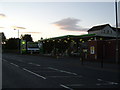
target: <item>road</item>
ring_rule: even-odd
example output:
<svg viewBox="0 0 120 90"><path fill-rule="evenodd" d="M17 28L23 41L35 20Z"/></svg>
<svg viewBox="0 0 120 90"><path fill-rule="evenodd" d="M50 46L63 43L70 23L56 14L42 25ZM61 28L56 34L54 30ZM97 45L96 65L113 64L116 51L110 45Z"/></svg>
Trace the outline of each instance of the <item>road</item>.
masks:
<svg viewBox="0 0 120 90"><path fill-rule="evenodd" d="M59 88L64 89L64 88L68 89L73 90L76 88L118 88L120 84L119 79L119 72L115 71L105 70L104 69L90 68L83 65L81 65L80 60L77 58L58 58L40 56L30 55L23 55L8 53L3 53L2 60L2 86L3 90L5 88Z"/></svg>

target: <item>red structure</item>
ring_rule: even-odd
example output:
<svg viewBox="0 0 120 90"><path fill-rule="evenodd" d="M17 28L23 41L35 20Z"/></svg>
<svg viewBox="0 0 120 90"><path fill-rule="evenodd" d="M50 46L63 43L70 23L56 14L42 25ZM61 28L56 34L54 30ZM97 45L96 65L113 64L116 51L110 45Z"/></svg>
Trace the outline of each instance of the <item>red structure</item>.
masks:
<svg viewBox="0 0 120 90"><path fill-rule="evenodd" d="M88 54L89 60L99 61L104 60L104 62L115 62L116 48L116 40L112 39L114 40L103 40L99 41L101 40L94 41L96 40L92 41L89 41L88 44ZM120 47L119 48L119 57L118 57L120 61ZM120 41L119 39L119 44L118 45L120 46Z"/></svg>

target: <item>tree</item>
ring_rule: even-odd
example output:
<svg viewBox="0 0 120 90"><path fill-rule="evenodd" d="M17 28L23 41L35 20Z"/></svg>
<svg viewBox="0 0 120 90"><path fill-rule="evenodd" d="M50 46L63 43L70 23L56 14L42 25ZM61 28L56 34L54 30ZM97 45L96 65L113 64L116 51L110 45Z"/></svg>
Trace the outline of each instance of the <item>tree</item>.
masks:
<svg viewBox="0 0 120 90"><path fill-rule="evenodd" d="M18 49L18 38L11 38L7 40L6 43L6 49L12 49L10 50L17 49Z"/></svg>
<svg viewBox="0 0 120 90"><path fill-rule="evenodd" d="M3 43L4 42L6 41L6 38L3 32L1 32L0 35L0 40L1 38Z"/></svg>
<svg viewBox="0 0 120 90"><path fill-rule="evenodd" d="M21 39L26 40L26 42L33 42L33 40L31 36L32 35L26 34L25 35L21 35Z"/></svg>

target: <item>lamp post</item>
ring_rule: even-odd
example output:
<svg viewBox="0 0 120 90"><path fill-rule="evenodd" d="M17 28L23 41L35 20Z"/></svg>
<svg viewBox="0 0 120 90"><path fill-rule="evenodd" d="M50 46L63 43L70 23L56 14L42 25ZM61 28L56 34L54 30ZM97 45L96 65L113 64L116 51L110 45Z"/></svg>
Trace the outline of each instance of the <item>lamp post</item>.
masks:
<svg viewBox="0 0 120 90"><path fill-rule="evenodd" d="M19 38L19 28L18 30L18 40Z"/></svg>
<svg viewBox="0 0 120 90"><path fill-rule="evenodd" d="M17 29L18 31L18 40L19 38L19 29ZM14 30L16 30L15 28Z"/></svg>
<svg viewBox="0 0 120 90"><path fill-rule="evenodd" d="M13 26L14 30L18 30L18 52L20 52L20 46L19 33L19 29L27 29L23 27L21 27Z"/></svg>
<svg viewBox="0 0 120 90"><path fill-rule="evenodd" d="M117 4L117 0L115 0L115 6L116 18L116 64L118 64L118 18L117 7L118 7Z"/></svg>
<svg viewBox="0 0 120 90"><path fill-rule="evenodd" d="M18 52L20 52L20 45L19 34L19 29L14 28L14 30L18 30Z"/></svg>

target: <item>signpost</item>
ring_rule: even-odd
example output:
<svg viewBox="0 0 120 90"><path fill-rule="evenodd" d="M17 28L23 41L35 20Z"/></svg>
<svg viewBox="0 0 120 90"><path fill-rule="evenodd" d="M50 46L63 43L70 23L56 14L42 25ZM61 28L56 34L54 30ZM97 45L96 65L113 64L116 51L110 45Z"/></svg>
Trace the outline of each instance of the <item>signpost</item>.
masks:
<svg viewBox="0 0 120 90"><path fill-rule="evenodd" d="M20 52L21 54L25 54L27 50L26 49L26 40L21 40L20 45Z"/></svg>

